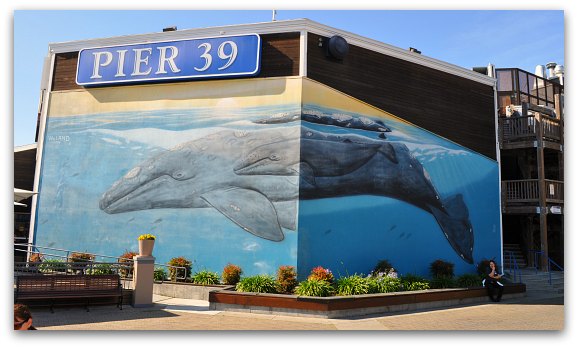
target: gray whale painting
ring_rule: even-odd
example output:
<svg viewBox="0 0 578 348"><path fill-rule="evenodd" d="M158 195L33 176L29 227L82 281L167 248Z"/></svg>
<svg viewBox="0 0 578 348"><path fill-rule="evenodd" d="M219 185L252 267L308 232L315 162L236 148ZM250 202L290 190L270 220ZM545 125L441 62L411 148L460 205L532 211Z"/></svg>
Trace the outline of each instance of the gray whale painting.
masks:
<svg viewBox="0 0 578 348"><path fill-rule="evenodd" d="M473 264L474 235L467 208L460 193L443 199L432 183L426 170L403 143L389 141L379 136L374 138L353 134L332 134L305 127L307 122L343 127L343 119L332 120L326 116L314 118L308 116L302 120L303 124L283 129L235 130L224 130L179 145L145 161L130 170L103 194L99 204L100 209L110 214L160 208L213 208L251 234L272 241L284 240L283 228L296 231L296 206L299 199L315 199L361 195L384 196L406 202L431 214L454 251L467 263ZM349 119L347 124L361 130L382 132L391 131L385 124ZM274 118L275 123L294 122L296 117ZM273 122L257 121L265 125Z"/></svg>

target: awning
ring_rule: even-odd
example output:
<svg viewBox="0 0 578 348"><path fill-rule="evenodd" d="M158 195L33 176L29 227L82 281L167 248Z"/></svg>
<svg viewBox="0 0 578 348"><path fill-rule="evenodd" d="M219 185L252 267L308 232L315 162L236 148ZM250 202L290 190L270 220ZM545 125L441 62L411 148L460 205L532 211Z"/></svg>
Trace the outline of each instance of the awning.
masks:
<svg viewBox="0 0 578 348"><path fill-rule="evenodd" d="M19 202L28 198L38 193L36 192L31 191L15 188L14 189L14 202Z"/></svg>

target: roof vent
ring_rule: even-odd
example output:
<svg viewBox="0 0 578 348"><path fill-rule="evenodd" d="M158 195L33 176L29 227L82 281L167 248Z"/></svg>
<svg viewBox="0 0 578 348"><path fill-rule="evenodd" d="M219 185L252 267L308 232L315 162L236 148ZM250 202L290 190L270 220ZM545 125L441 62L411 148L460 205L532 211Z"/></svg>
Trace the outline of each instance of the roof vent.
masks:
<svg viewBox="0 0 578 348"><path fill-rule="evenodd" d="M418 49L411 47L408 49L410 52L418 53L416 54L421 54L421 50L420 52Z"/></svg>
<svg viewBox="0 0 578 348"><path fill-rule="evenodd" d="M177 26L171 26L173 27L169 27L163 28L163 32L177 31L175 30L177 30Z"/></svg>

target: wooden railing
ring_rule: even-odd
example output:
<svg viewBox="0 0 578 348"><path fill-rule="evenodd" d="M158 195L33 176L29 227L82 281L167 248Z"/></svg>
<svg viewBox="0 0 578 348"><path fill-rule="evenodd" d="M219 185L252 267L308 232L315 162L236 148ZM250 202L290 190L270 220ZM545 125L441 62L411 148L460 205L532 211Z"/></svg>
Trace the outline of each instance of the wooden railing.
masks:
<svg viewBox="0 0 578 348"><path fill-rule="evenodd" d="M540 122L542 124L542 134L544 139L546 139L558 142L561 140L561 129L559 120L546 116L542 116L539 122L534 116L521 116L519 117L508 117L499 119L499 134L501 142L509 142L533 139L537 137L538 131L537 127Z"/></svg>
<svg viewBox="0 0 578 348"><path fill-rule="evenodd" d="M532 202L538 202L540 197L539 194L539 180L535 179L528 180L514 180L502 181L502 192L507 202L517 203ZM555 203L563 203L564 199L564 184L562 181L550 180L545 180L545 194L546 202Z"/></svg>

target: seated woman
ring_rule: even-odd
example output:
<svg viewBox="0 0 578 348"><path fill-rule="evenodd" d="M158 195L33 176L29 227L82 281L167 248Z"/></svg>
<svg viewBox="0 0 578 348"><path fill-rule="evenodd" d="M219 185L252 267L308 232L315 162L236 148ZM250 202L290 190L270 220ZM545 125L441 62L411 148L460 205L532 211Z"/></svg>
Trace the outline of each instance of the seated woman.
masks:
<svg viewBox="0 0 578 348"><path fill-rule="evenodd" d="M499 302L501 299L503 291L503 284L498 280L501 279L501 275L496 272L496 263L492 259L489 263L490 270L484 280L484 285L487 289L489 298L494 302Z"/></svg>

